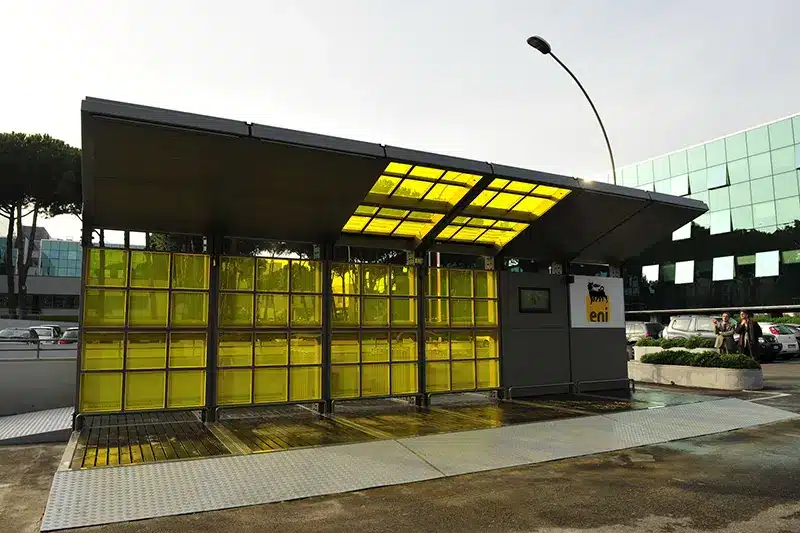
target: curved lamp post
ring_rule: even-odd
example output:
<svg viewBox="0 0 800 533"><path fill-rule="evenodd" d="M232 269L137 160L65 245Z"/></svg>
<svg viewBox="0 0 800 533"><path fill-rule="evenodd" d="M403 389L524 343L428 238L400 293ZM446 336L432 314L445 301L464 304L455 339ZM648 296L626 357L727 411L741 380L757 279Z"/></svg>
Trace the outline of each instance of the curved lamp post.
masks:
<svg viewBox="0 0 800 533"><path fill-rule="evenodd" d="M595 106L588 94L578 79L562 61L552 53L552 49L548 42L539 36L533 36L527 39L527 43L532 47L545 55L549 55L569 74L579 87L588 101L598 121L605 139L610 157L614 184L617 183L615 166L613 154L610 142L603 123Z"/></svg>

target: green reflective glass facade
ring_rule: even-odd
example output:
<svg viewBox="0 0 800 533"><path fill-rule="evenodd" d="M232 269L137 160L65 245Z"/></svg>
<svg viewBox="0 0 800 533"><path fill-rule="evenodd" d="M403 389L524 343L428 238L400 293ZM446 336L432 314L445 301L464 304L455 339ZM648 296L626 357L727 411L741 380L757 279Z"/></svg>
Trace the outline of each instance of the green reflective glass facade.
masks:
<svg viewBox="0 0 800 533"><path fill-rule="evenodd" d="M623 168L617 175L621 185L701 200L709 206L709 211L675 232L670 239L655 246L624 266L627 311L727 308L750 306L800 305L800 264L795 260L800 241L800 114ZM671 274L679 264L684 275L677 278ZM754 261L745 260L753 255ZM733 268L721 268L732 264Z"/></svg>

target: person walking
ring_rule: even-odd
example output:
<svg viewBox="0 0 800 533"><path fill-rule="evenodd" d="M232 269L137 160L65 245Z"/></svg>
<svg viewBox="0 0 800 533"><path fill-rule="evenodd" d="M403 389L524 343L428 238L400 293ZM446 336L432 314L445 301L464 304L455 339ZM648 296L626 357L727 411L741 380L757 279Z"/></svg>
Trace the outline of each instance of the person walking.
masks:
<svg viewBox="0 0 800 533"><path fill-rule="evenodd" d="M725 354L734 353L736 350L736 343L734 339L734 335L736 332L736 325L730 320L730 316L727 312L722 314L721 322L715 319L713 321L715 335L716 333L715 347L719 350L721 354Z"/></svg>
<svg viewBox="0 0 800 533"><path fill-rule="evenodd" d="M762 335L762 331L758 322L751 318L749 312L741 310L740 315L741 320L736 330L739 335L738 345L740 353L748 355L757 361L760 359L760 348L758 340Z"/></svg>

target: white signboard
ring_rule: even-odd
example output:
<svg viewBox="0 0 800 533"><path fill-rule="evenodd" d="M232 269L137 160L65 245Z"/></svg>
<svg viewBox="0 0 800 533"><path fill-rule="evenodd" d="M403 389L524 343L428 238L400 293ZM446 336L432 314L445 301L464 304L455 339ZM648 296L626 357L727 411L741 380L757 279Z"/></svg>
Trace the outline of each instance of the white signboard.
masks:
<svg viewBox="0 0 800 533"><path fill-rule="evenodd" d="M573 328L625 328L624 305L624 287L622 278L613 278L575 275L573 283L569 285L571 312L571 324Z"/></svg>

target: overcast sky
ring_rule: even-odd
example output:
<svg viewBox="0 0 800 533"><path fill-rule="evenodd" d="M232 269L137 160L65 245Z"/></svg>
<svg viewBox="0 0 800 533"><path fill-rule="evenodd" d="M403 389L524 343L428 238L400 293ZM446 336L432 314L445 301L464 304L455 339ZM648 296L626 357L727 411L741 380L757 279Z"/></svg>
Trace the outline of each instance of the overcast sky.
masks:
<svg viewBox="0 0 800 533"><path fill-rule="evenodd" d="M800 111L800 31L800 3L796 0L454 0L104 0L44 0L12 2L0 2L0 39L3 45L3 80L0 84L0 131L45 132L80 146L79 101L88 95L347 137L578 176L606 173L609 166L601 132L578 87L555 63L524 44L530 34L542 34L589 91L604 120L620 166ZM53 236L78 238L79 224L61 218L43 222Z"/></svg>

